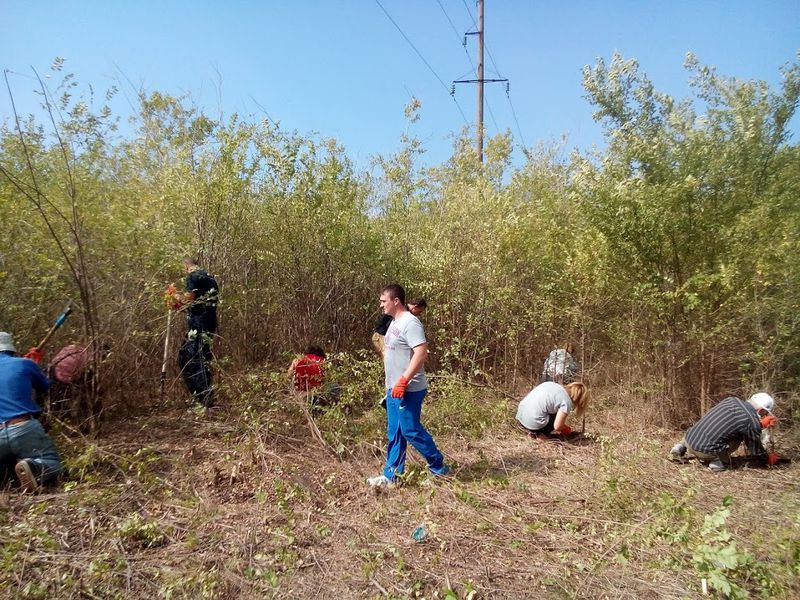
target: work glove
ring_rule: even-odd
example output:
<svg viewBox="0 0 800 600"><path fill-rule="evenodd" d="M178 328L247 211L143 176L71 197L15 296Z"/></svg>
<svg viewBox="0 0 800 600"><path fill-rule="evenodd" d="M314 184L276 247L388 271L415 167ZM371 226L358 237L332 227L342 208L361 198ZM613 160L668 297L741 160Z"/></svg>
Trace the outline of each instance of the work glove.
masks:
<svg viewBox="0 0 800 600"><path fill-rule="evenodd" d="M32 347L23 357L34 361L36 364L40 364L40 363L43 358L43 351L36 347Z"/></svg>
<svg viewBox="0 0 800 600"><path fill-rule="evenodd" d="M565 436L569 436L572 432L572 431L571 427L565 424L564 424L559 431L560 434Z"/></svg>
<svg viewBox="0 0 800 600"><path fill-rule="evenodd" d="M767 464L771 466L776 464L779 462L780 458L775 452L769 452L767 455Z"/></svg>
<svg viewBox="0 0 800 600"><path fill-rule="evenodd" d="M409 381L405 376L401 376L392 388L391 393L392 398L401 398L405 395L406 389Z"/></svg>
<svg viewBox="0 0 800 600"><path fill-rule="evenodd" d="M182 306L182 302L176 288L175 284L170 284L165 291L164 302L168 309L173 310L179 310Z"/></svg>
<svg viewBox="0 0 800 600"><path fill-rule="evenodd" d="M773 427L777 422L776 416L771 415L766 415L760 420L762 429L767 429L765 428Z"/></svg>

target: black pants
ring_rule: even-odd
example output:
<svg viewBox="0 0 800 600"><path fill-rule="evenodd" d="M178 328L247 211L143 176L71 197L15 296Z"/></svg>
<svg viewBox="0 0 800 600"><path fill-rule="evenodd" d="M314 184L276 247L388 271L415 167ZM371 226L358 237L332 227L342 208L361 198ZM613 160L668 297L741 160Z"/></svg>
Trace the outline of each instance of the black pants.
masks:
<svg viewBox="0 0 800 600"><path fill-rule="evenodd" d="M213 392L211 366L212 354L209 342L203 340L203 335L199 334L192 340L187 339L180 348L178 355L178 364L188 390L195 402L206 407L213 407Z"/></svg>
<svg viewBox="0 0 800 600"><path fill-rule="evenodd" d="M548 423L541 428L536 430L532 430L527 428L517 421L517 424L521 429L530 434L550 435L554 429L554 425L557 414L548 414Z"/></svg>

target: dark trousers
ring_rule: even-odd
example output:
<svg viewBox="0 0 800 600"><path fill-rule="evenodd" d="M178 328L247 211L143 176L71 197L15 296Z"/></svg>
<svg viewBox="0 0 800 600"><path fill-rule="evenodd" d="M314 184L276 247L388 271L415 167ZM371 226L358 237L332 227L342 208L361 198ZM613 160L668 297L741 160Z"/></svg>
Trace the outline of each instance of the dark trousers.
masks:
<svg viewBox="0 0 800 600"><path fill-rule="evenodd" d="M198 334L194 339L187 339L180 348L178 355L178 364L187 388L194 401L202 406L209 407L213 406L213 392L211 366L212 355L210 346L210 342L205 341L202 334Z"/></svg>
<svg viewBox="0 0 800 600"><path fill-rule="evenodd" d="M187 338L179 350L178 363L184 380L188 390L195 402L206 407L213 407L213 391L211 365L213 357L211 349L211 340L217 329L216 310L209 309L195 314L187 313Z"/></svg>
<svg viewBox="0 0 800 600"><path fill-rule="evenodd" d="M527 428L517 421L518 427L527 433L536 435L538 434L547 435L551 433L554 429L554 425L557 414L548 414L548 423L541 428L536 430L532 430Z"/></svg>

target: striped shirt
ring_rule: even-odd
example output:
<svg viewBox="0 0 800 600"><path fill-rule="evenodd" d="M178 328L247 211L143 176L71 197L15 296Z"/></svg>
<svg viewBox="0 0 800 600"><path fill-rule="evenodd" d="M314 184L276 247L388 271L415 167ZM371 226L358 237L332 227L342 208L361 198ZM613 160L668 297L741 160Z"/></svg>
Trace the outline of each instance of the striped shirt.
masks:
<svg viewBox="0 0 800 600"><path fill-rule="evenodd" d="M693 426L687 432L685 438L686 445L695 450L708 454L717 455L728 449L731 443L745 442L749 456L763 455L765 453L761 441L761 425L757 411L748 403L736 397L728 397L719 403L710 410Z"/></svg>

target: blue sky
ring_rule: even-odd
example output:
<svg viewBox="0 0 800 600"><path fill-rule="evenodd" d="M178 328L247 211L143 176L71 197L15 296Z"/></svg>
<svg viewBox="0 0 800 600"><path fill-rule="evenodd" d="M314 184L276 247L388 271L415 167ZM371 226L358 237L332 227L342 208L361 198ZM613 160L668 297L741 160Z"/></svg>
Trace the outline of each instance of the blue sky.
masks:
<svg viewBox="0 0 800 600"><path fill-rule="evenodd" d="M445 84L429 71L374 0L194 1L185 0L132 2L0 0L0 67L11 70L10 79L21 113L36 110L30 67L46 73L55 56L66 58L65 71L74 73L80 83L101 91L115 84L132 97L132 85L177 95L188 92L210 114L268 115L287 129L337 138L360 167L367 167L371 155L396 151L402 133L409 131L425 142L427 163L442 162L450 155L453 134L466 125L447 89L453 79L474 77L460 35L474 27L468 10L475 14L474 0L379 0ZM570 1L486 0L486 43L501 75L511 80L510 94L525 144L529 147L567 137L566 148L587 149L603 140L581 86L581 67L616 52L637 60L659 89L679 97L689 93L683 62L689 50L724 74L778 84L780 66L795 59L800 43L800 0ZM489 134L510 128L518 144L521 140L502 85L487 85L486 129ZM457 86L456 97L471 126L475 115L475 86ZM422 102L421 120L410 129L402 110L413 95ZM0 93L0 120L11 116L7 92ZM113 107L120 113L129 109L123 94ZM486 77L498 77L488 55ZM475 61L475 40L470 37L467 52Z"/></svg>

